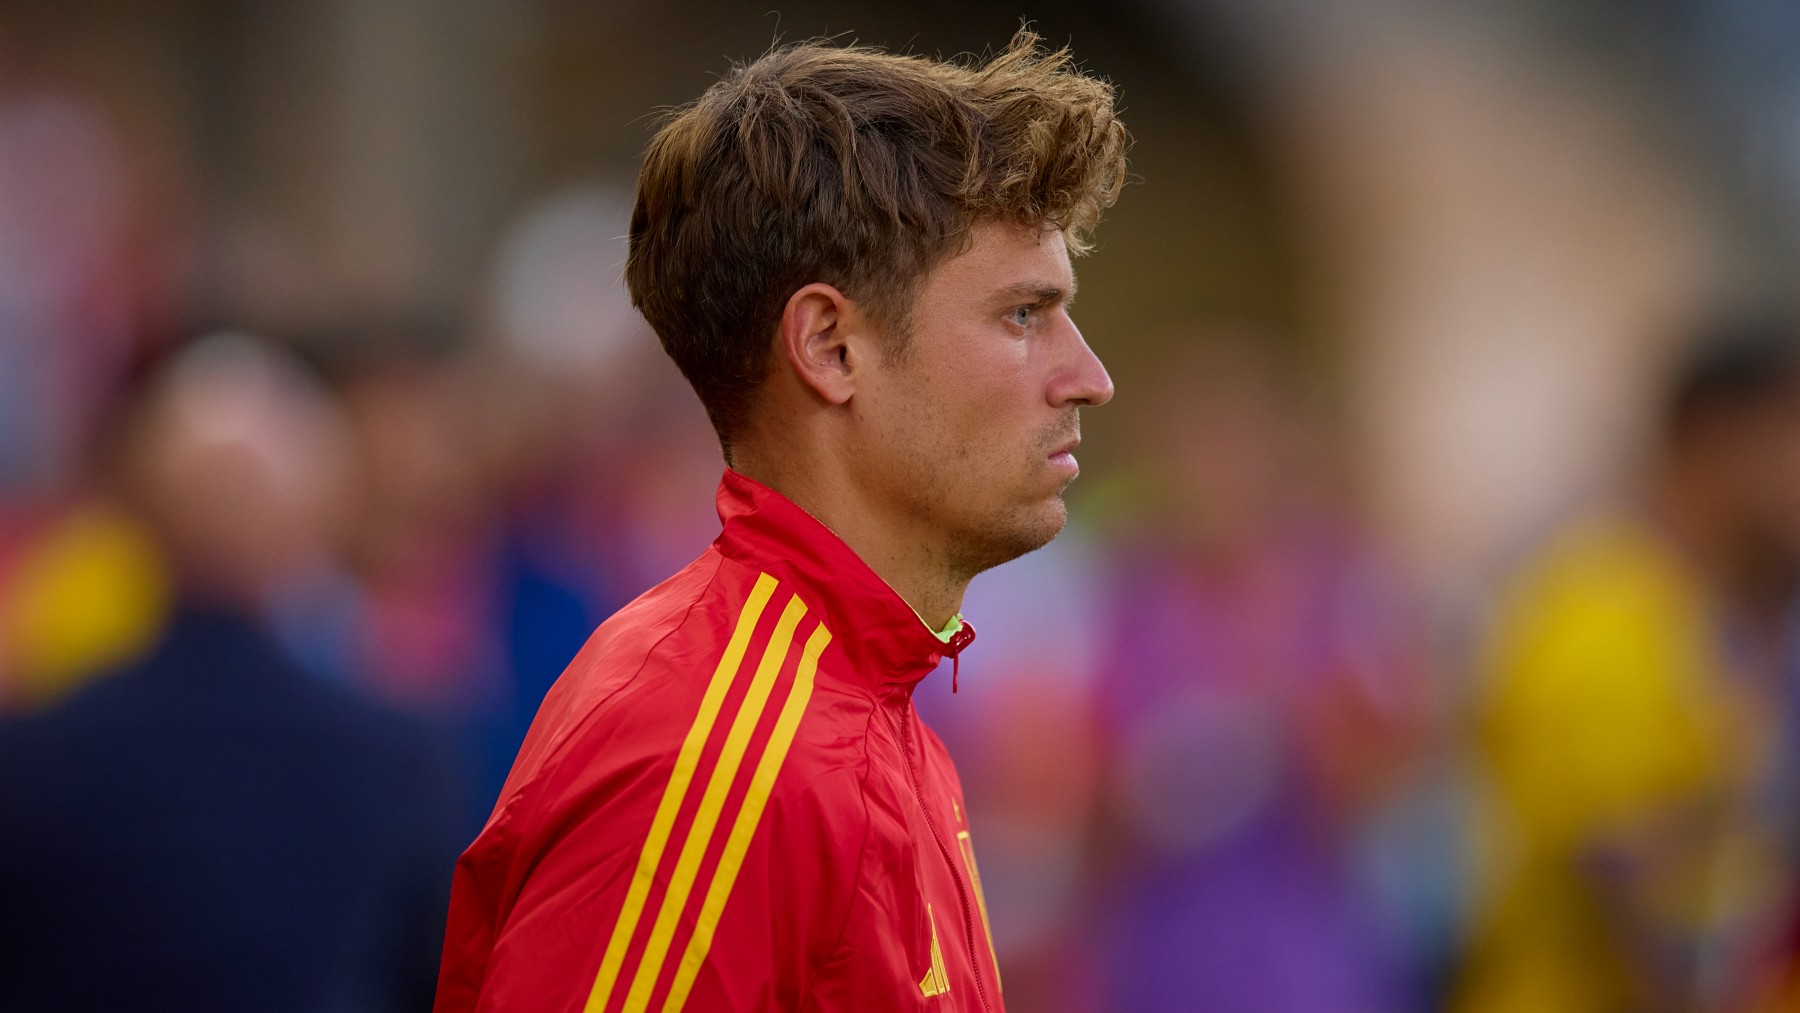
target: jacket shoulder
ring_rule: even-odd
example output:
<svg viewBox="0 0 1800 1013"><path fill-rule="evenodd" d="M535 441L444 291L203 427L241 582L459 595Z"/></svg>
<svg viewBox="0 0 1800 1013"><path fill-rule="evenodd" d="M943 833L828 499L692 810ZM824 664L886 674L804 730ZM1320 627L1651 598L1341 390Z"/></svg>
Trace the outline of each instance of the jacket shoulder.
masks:
<svg viewBox="0 0 1800 1013"><path fill-rule="evenodd" d="M789 775L769 787L784 796L797 779L859 762L870 703L816 676L830 649L831 634L785 582L711 550L683 571L627 606L599 627L546 696L500 799L501 810L526 793L549 805L615 774L635 781L676 764L683 749L703 751L688 760L709 763L740 750L746 778L769 743L782 741Z"/></svg>
<svg viewBox="0 0 1800 1013"><path fill-rule="evenodd" d="M551 691L490 825L458 868L466 891L493 930L492 960L473 973L499 996L558 962L599 968L569 988L627 988L667 971L671 989L695 988L699 997L726 980L735 996L771 987L792 1007L812 961L832 951L845 924L861 871L869 817L864 799L870 701L819 675L831 636L784 582L714 553L604 624ZM640 957L626 944L645 932L663 941ZM576 947L567 927L578 922L590 930Z"/></svg>
<svg viewBox="0 0 1800 1013"><path fill-rule="evenodd" d="M503 801L556 764L569 752L584 753L609 720L627 716L640 719L672 714L675 703L664 694L644 693L647 685L661 683L686 660L704 653L719 636L718 628L743 576L714 550L710 550L680 572L646 592L603 622L590 636L543 699L502 795Z"/></svg>

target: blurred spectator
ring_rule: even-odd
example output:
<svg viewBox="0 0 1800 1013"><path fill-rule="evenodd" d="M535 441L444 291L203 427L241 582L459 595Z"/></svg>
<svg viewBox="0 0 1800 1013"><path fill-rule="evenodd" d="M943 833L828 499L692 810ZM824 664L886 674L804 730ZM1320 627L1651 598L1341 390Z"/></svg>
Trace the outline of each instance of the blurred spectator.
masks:
<svg viewBox="0 0 1800 1013"><path fill-rule="evenodd" d="M367 316L314 338L308 348L323 365L344 407L359 493L344 537L343 573L289 602L286 641L310 652L309 666L378 699L425 719L452 743L461 795L461 834L471 840L497 795L506 770L511 676L503 650L499 595L501 537L497 491L489 486L479 410L481 387L455 331L429 320Z"/></svg>
<svg viewBox="0 0 1800 1013"><path fill-rule="evenodd" d="M545 693L603 619L698 554L719 530L711 504L722 467L714 438L688 386L657 346L655 335L630 306L623 282L629 195L601 185L585 185L551 195L520 214L499 248L487 301L489 344L480 352L484 418L492 445L489 478L503 510L497 621L511 673L510 725L492 758L504 776Z"/></svg>
<svg viewBox="0 0 1800 1013"><path fill-rule="evenodd" d="M154 376L118 426L114 475L121 497L162 541L180 591L171 624L151 653L45 711L0 723L0 1008L11 1010L400 1010L429 1008L451 866L458 848L450 791L436 748L420 725L356 700L298 670L258 620L287 584L317 565L342 520L349 472L346 428L336 409L289 359L247 337L219 336L191 348Z"/></svg>
<svg viewBox="0 0 1800 1013"><path fill-rule="evenodd" d="M140 653L159 630L167 609L167 584L149 539L130 518L85 499L83 450L131 358L143 324L142 282L132 249L147 238L132 200L138 180L105 110L63 85L43 54L0 27L0 710L45 705L94 674Z"/></svg>
<svg viewBox="0 0 1800 1013"><path fill-rule="evenodd" d="M597 186L558 194L524 213L500 245L477 343L454 320L365 314L311 336L305 350L321 364L347 411L360 481L340 574L282 602L284 639L314 671L382 698L445 731L454 747L466 837L472 838L490 809L543 695L605 616L701 550L718 529L708 504L721 467L713 439L687 388L626 300L622 284L626 208Z"/></svg>
<svg viewBox="0 0 1800 1013"><path fill-rule="evenodd" d="M494 759L509 767L545 693L601 621L641 591L618 569L624 524L606 504L607 494L630 484L619 449L629 441L628 396L637 385L635 364L655 340L630 305L622 281L628 208L626 196L595 185L554 195L527 209L510 227L498 250L486 298L491 362L485 363L489 427L496 433L493 476L505 499L506 527L502 596L507 657L512 667L514 692L507 748Z"/></svg>
<svg viewBox="0 0 1800 1013"><path fill-rule="evenodd" d="M1666 419L1635 502L1585 515L1552 537L1501 598L1490 633L1478 706L1479 742L1492 779L1493 808L1477 830L1486 852L1473 944L1457 1008L1474 1011L1708 1010L1740 1008L1768 950L1797 866L1793 840L1794 592L1800 569L1800 333L1783 317L1746 317L1707 328L1667 397Z"/></svg>
<svg viewBox="0 0 1800 1013"><path fill-rule="evenodd" d="M494 401L495 415L511 419L505 466L516 526L534 558L558 566L600 610L588 628L692 558L717 533L718 522L710 503L724 463L689 387L657 345L657 338L630 305L623 283L629 208L628 195L594 184L554 195L530 209L509 233L494 272L492 324L506 388Z"/></svg>
<svg viewBox="0 0 1800 1013"><path fill-rule="evenodd" d="M128 358L130 338L126 177L112 132L96 108L71 96L11 77L0 67L0 493L43 495L63 489L73 476L89 426Z"/></svg>
<svg viewBox="0 0 1800 1013"><path fill-rule="evenodd" d="M1340 1011L1398 1009L1408 1002L1404 940L1384 919L1383 899L1359 864L1360 834L1398 786L1421 747L1426 710L1421 632L1397 583L1320 493L1315 423L1293 387L1298 377L1250 340L1204 340L1170 357L1147 398L1146 524L1115 548L1112 594L1098 601L1108 618L1096 699L1106 760L1107 833L1100 854L1099 915L1089 929L1090 945L1103 954L1105 1008L1120 1010Z"/></svg>

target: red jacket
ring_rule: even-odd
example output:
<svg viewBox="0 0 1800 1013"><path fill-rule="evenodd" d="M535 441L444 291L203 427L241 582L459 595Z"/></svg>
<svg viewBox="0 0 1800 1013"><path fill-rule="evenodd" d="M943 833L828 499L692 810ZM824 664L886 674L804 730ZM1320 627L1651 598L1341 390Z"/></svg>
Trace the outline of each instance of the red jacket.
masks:
<svg viewBox="0 0 1800 1013"><path fill-rule="evenodd" d="M957 775L943 744L917 717L910 694L920 679L974 637L968 626L945 643L835 535L787 499L745 477L727 471L717 498L724 531L701 558L603 623L546 697L486 827L457 865L435 1011L918 1010L1001 1011L1001 992Z"/></svg>

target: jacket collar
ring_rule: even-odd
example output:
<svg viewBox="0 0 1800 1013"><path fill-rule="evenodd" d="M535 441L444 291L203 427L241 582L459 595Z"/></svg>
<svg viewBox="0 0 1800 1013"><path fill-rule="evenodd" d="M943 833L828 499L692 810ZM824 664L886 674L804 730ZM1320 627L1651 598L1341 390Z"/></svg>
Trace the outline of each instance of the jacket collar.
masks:
<svg viewBox="0 0 1800 1013"><path fill-rule="evenodd" d="M955 658L974 638L974 628L965 622L947 643L938 637L908 604L846 544L826 526L780 493L728 468L718 488L717 506L723 529L714 544L722 554L791 584L809 605L824 612L824 620L853 667L877 686L899 684L910 690L944 658Z"/></svg>

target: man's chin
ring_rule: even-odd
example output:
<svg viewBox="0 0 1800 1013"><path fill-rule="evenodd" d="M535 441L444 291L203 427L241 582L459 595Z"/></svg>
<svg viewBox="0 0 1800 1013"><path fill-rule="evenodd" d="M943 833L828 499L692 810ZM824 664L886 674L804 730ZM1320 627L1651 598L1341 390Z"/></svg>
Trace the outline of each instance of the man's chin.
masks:
<svg viewBox="0 0 1800 1013"><path fill-rule="evenodd" d="M1067 508L1058 494L1030 511L1017 514L978 533L969 535L951 549L955 567L969 577L1041 548L1053 540L1067 524Z"/></svg>
<svg viewBox="0 0 1800 1013"><path fill-rule="evenodd" d="M1068 509L1061 490L1057 495L1053 497L1048 507L1047 532L1040 543L1032 548L1038 548L1052 540L1066 527L1068 519Z"/></svg>

